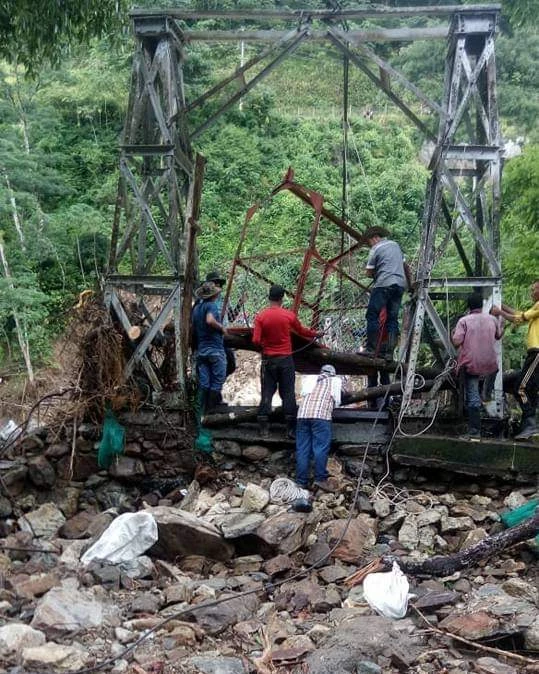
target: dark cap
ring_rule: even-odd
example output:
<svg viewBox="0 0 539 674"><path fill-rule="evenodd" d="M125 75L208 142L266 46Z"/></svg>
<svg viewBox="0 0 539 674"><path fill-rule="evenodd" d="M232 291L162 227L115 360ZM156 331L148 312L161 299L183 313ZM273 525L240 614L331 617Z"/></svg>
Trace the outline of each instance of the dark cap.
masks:
<svg viewBox="0 0 539 674"><path fill-rule="evenodd" d="M210 281L206 281L197 289L195 294L198 299L208 299L217 296L221 292L221 288L213 282Z"/></svg>
<svg viewBox="0 0 539 674"><path fill-rule="evenodd" d="M278 301L282 300L285 294L285 290L282 286L274 284L270 287L269 294L269 301Z"/></svg>
<svg viewBox="0 0 539 674"><path fill-rule="evenodd" d="M389 236L389 231L383 227L379 226L372 226L367 229L362 235L362 240L367 241L372 238L378 236L382 238Z"/></svg>
<svg viewBox="0 0 539 674"><path fill-rule="evenodd" d="M205 281L210 281L219 284L223 284L227 281L226 280L223 275L219 273L220 272L213 270L215 271L208 272L206 276Z"/></svg>

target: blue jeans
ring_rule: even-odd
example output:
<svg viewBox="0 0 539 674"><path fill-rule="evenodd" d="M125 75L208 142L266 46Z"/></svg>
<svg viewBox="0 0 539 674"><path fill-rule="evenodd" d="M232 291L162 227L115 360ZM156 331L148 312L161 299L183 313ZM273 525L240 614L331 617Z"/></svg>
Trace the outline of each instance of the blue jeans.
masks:
<svg viewBox="0 0 539 674"><path fill-rule="evenodd" d="M315 481L322 481L328 478L327 463L332 434L331 421L319 419L310 419L298 418L296 428L296 482L301 486L306 487L309 482L309 470L311 457L314 457L314 473Z"/></svg>
<svg viewBox="0 0 539 674"><path fill-rule="evenodd" d="M367 333L371 335L377 334L379 330L379 315L383 307L386 307L387 314L386 325L387 332L396 336L399 332L398 325L399 314L404 288L394 284L386 287L376 287L371 290L369 301L366 313L367 325Z"/></svg>
<svg viewBox="0 0 539 674"><path fill-rule="evenodd" d="M220 392L224 384L226 377L226 359L225 350L206 355L197 354L196 359L197 374L200 388Z"/></svg>
<svg viewBox="0 0 539 674"><path fill-rule="evenodd" d="M465 393L466 409L475 408L477 409L481 407L481 400L479 390L479 376L465 373Z"/></svg>

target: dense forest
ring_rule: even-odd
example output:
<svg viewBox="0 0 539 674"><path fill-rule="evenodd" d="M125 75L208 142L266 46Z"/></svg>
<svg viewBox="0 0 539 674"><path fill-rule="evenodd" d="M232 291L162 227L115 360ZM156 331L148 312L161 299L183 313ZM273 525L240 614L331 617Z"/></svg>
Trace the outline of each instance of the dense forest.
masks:
<svg viewBox="0 0 539 674"><path fill-rule="evenodd" d="M47 362L52 346L79 291L97 284L106 259L116 195L119 138L127 102L133 44L126 3L106 2L71 3L92 10L59 17L50 8L31 21L32 0L26 0L0 11L0 191L0 363L7 373L22 368L21 346L16 338L16 319L25 336L34 363ZM341 209L342 113L342 59L328 48L311 43L297 51L197 141L197 148L207 159L199 243L202 272L215 267L225 269L233 255L246 208L276 185L291 164L299 181L323 193L338 213ZM534 2L506 2L497 47L500 116L504 140L521 147L520 155L507 160L504 167L502 229L505 296L510 304L528 302L528 283L537 277L539 192L539 72L539 36L534 27ZM381 224L388 227L413 259L417 249L427 173L421 158L423 141L416 131L358 69L350 71L349 210L351 221L358 225ZM435 99L441 97L445 43L387 43L384 56ZM197 42L189 47L187 66L188 96L194 97L240 64L240 44L212 45ZM288 2L253 0L170 0L161 6L208 8L327 7L325 1ZM284 202L267 214L277 241L292 235L290 224L301 218L296 204ZM522 335L508 334L508 344L517 356L521 352ZM250 58L261 47L244 42L243 58ZM207 21L207 27L222 27L223 22Z"/></svg>

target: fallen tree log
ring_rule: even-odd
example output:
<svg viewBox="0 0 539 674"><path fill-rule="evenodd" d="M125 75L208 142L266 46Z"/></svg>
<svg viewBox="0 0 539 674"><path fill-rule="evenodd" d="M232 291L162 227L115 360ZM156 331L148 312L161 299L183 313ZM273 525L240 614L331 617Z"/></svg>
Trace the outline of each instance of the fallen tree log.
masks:
<svg viewBox="0 0 539 674"><path fill-rule="evenodd" d="M476 544L462 551L446 556L438 556L419 562L403 560L392 556L383 557L384 568L390 569L393 563L397 561L402 571L410 575L450 576L457 571L470 567L480 561L488 558L511 546L534 537L539 531L539 507L533 516L514 527L510 528L492 536L487 537Z"/></svg>
<svg viewBox="0 0 539 674"><path fill-rule="evenodd" d="M333 364L339 374L369 375L379 371L394 372L397 366L396 362L388 361L383 358L372 358L359 353L335 351L317 343L307 341L299 336L293 335L294 359L297 371L306 374L317 374L323 364ZM225 337L225 347L239 350L260 351L251 341L251 333L245 329L232 329ZM437 368L422 368L416 372L427 379L431 379L440 374L441 370ZM403 365L403 372L407 367Z"/></svg>
<svg viewBox="0 0 539 674"><path fill-rule="evenodd" d="M257 408L253 407L239 411L235 411L211 414L204 417L203 424L207 427L216 427L236 423L256 421L257 415ZM344 404L348 404L376 399L389 395L399 395L402 391L402 382L396 382L392 384L362 389L358 391L351 392L347 397ZM508 371L504 376L504 390L510 390L518 374L518 371ZM420 392L427 392L436 384L434 379L425 380ZM278 418L282 416L282 407L278 407L273 410L272 417ZM445 389L450 387L449 381L443 381L439 389Z"/></svg>

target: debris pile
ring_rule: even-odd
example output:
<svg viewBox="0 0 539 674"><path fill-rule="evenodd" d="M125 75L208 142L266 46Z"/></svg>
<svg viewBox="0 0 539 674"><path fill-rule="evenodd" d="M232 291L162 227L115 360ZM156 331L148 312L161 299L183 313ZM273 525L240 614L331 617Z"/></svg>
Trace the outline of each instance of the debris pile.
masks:
<svg viewBox="0 0 539 674"><path fill-rule="evenodd" d="M503 529L499 513L525 504L538 495L533 487L514 488L497 481L446 485L420 474L413 490L406 471L407 487L399 486L397 472L389 483L373 477L377 469L366 465L357 500L355 479L338 459L328 463L336 491L315 494L308 512L296 512L291 504L271 499L271 484L291 469L287 449L272 453L263 445L244 446L223 440L214 466L198 465L194 480L171 477L150 481L142 471L121 467L122 458L136 463L162 452L165 465L172 458L161 447L138 444L107 471L98 471L91 441L87 452L58 443L29 449L29 439L23 453L0 465L2 480L11 495L0 497L0 568L3 579L0 601L0 672L70 672L107 663L102 669L116 674L185 673L335 674L384 672L513 674L535 671L532 658L539 647L539 625L536 553L532 540L447 578L409 577L411 598L407 616L399 621L374 614L357 580L358 569L381 558L417 560L455 552ZM121 557L83 557L112 523L136 513L155 523L157 535L129 556L130 542L118 544ZM141 544L140 530L131 537Z"/></svg>

